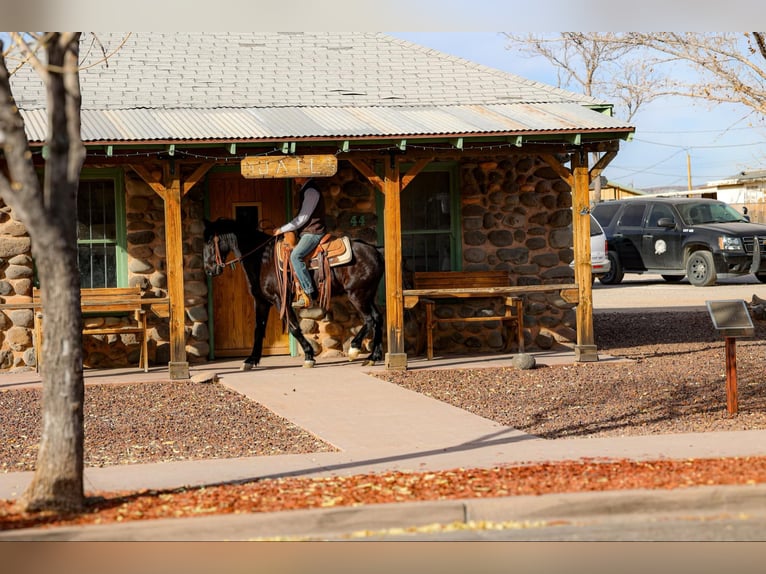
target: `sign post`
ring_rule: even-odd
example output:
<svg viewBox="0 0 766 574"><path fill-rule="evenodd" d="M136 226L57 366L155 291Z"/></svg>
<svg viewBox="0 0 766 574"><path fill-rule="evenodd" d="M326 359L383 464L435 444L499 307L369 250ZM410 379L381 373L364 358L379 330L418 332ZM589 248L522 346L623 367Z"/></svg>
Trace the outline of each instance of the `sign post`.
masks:
<svg viewBox="0 0 766 574"><path fill-rule="evenodd" d="M753 336L755 330L748 310L744 300L723 300L721 301L705 301L714 326L725 337L725 349L727 409L730 415L735 415L738 411L736 352L736 336Z"/></svg>

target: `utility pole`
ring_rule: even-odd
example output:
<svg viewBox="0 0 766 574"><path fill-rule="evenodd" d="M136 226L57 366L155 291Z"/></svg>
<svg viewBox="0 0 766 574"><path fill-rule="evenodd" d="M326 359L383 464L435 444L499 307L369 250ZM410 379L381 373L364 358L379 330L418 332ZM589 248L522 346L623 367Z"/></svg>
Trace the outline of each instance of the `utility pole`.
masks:
<svg viewBox="0 0 766 574"><path fill-rule="evenodd" d="M691 162L690 159L690 155L688 151L687 152L687 181L688 179L687 187L690 192L692 189Z"/></svg>

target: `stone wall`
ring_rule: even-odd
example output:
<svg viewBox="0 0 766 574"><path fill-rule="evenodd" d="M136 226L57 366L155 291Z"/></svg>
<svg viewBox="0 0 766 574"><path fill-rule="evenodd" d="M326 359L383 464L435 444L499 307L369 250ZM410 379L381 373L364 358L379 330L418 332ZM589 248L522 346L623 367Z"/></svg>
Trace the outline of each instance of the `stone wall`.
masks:
<svg viewBox="0 0 766 574"><path fill-rule="evenodd" d="M15 218L12 209L0 198L0 296L7 298L32 298L33 267L31 251L31 242L24 225ZM14 369L36 364L33 344L33 326L34 318L32 310L19 309L0 312L0 369Z"/></svg>
<svg viewBox="0 0 766 574"><path fill-rule="evenodd" d="M463 231L462 257L464 270L508 270L515 285L573 282L570 189L546 163L530 156L513 156L494 161L466 157L459 166ZM125 173L129 285L139 285L153 295L163 298L167 287L163 200L130 170ZM194 187L182 201L186 350L189 363L206 361L209 351L208 286L202 263L204 200L202 185ZM328 230L335 235L346 234L378 245L376 194L374 187L346 162L340 162L338 173L324 183ZM361 319L345 296L334 296L329 311L314 309L300 311L301 327L319 357L344 355L355 333L361 328ZM0 203L0 296L31 295L33 270L29 238L23 225L14 219L10 209ZM554 294L539 294L526 297L525 316L525 340L528 348L548 349L558 340L575 341L575 315L573 307ZM443 353L498 352L503 348L504 334L497 323L458 323L440 323L435 334L435 349ZM0 314L0 369L34 367L31 311L8 311ZM112 367L138 363L139 346L135 336L84 337L86 367ZM167 318L150 316L150 364L166 364L169 360L169 327ZM405 338L408 354L423 353L422 310L415 308L405 314ZM472 300L453 305L437 305L438 314L465 317L476 315L497 301Z"/></svg>
<svg viewBox="0 0 766 574"><path fill-rule="evenodd" d="M463 270L507 270L514 285L533 285L551 283L571 283L574 279L569 263L573 260L571 198L570 188L547 164L531 156L512 156L496 161L466 158L460 165L461 204L463 223ZM557 341L575 341L576 318L573 306L565 302L556 293L527 295L525 302L525 346L530 349L548 349ZM473 352L498 352L504 348L504 334L499 322L439 323L434 332L434 346L440 352L448 353ZM492 314L498 314L498 300L472 300L451 305L441 304L436 307L436 314L443 317L468 317L486 314L485 309L492 308ZM423 347L422 310L410 311L406 330L407 340L412 351L421 354Z"/></svg>

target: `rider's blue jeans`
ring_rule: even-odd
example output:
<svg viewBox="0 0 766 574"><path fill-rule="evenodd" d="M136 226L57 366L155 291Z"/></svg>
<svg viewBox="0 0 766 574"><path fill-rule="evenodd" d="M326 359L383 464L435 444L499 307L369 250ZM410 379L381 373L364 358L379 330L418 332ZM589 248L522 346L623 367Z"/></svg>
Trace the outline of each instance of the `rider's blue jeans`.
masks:
<svg viewBox="0 0 766 574"><path fill-rule="evenodd" d="M311 234L305 233L301 235L297 244L291 253L290 257L294 272L306 294L313 297L314 287L309 272L304 262L304 258L318 245L323 235L321 234Z"/></svg>

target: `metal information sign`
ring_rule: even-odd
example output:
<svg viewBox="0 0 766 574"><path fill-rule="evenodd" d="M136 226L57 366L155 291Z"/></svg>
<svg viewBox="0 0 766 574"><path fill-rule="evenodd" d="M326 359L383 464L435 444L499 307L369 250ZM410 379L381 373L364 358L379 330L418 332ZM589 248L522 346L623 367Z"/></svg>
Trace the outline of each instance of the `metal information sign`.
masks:
<svg viewBox="0 0 766 574"><path fill-rule="evenodd" d="M754 326L748 309L744 300L722 300L718 301L705 301L714 326L725 337L748 337L754 335Z"/></svg>
<svg viewBox="0 0 766 574"><path fill-rule="evenodd" d="M753 336L755 331L749 311L744 300L723 300L719 301L705 301L715 328L725 337L727 409L730 415L735 415L738 411L736 353L736 336Z"/></svg>

